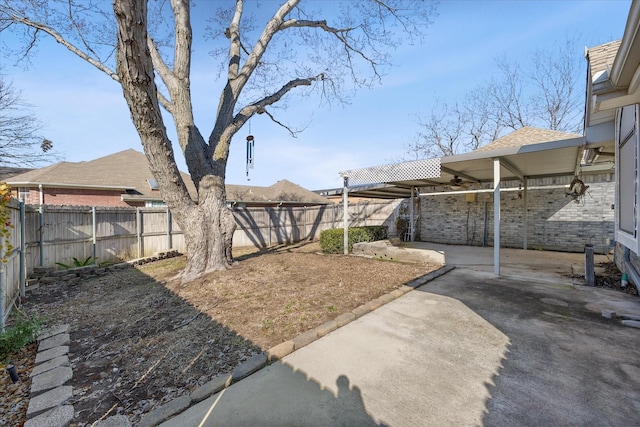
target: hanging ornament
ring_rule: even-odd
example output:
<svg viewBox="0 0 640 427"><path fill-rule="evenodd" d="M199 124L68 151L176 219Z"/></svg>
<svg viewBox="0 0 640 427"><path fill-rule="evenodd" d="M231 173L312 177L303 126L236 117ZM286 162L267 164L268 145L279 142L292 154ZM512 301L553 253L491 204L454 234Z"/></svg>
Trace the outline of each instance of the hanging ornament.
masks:
<svg viewBox="0 0 640 427"><path fill-rule="evenodd" d="M250 180L249 175L249 169L253 169L254 161L254 139L253 135L248 135L246 138L247 143L246 150L246 172L247 180Z"/></svg>

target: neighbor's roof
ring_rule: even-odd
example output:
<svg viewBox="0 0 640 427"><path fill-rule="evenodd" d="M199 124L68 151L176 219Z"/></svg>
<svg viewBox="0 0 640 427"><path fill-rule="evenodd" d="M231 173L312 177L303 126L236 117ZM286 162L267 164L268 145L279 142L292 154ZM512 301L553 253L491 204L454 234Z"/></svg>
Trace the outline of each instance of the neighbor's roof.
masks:
<svg viewBox="0 0 640 427"><path fill-rule="evenodd" d="M153 179L153 175L150 171L147 159L144 154L132 149L129 149L90 161L76 162L62 162L46 167L30 171L13 177L7 180L8 184L14 186L31 186L42 185L50 187L58 186L63 187L123 190L132 190L143 198L159 199L159 192L152 189L148 180ZM191 195L195 198L196 193L195 188L188 174L181 172L184 181Z"/></svg>
<svg viewBox="0 0 640 427"><path fill-rule="evenodd" d="M285 179L283 179L268 187L252 186L236 185L230 184L226 185L227 200L233 202L257 202L261 203L268 202L295 202L313 204L326 204L330 202L327 199Z"/></svg>
<svg viewBox="0 0 640 427"><path fill-rule="evenodd" d="M532 127L523 127L484 146L477 149L473 152L491 151L506 148L521 147L526 145L579 138L583 135L550 130L543 129Z"/></svg>
<svg viewBox="0 0 640 427"><path fill-rule="evenodd" d="M0 181L4 181L7 180L12 177L32 170L32 168L24 168L14 167L0 166Z"/></svg>
<svg viewBox="0 0 640 427"><path fill-rule="evenodd" d="M591 71L592 78L596 79L599 77L599 73L603 71L610 71L617 53L621 44L621 40L617 40L587 49L587 55L586 55Z"/></svg>

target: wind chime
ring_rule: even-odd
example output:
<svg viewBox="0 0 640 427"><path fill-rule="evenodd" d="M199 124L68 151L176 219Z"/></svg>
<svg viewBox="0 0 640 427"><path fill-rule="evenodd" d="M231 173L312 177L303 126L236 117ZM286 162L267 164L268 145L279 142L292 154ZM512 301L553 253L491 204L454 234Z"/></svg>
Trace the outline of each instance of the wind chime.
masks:
<svg viewBox="0 0 640 427"><path fill-rule="evenodd" d="M246 172L247 180L250 181L249 174L249 169L253 169L254 163L254 143L255 143L253 134L246 137Z"/></svg>

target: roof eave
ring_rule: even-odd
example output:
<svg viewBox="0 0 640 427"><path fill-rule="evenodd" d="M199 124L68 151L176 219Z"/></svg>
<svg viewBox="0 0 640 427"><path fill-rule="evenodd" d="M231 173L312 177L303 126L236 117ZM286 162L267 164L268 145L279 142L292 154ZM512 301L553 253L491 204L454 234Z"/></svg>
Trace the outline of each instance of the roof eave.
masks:
<svg viewBox="0 0 640 427"><path fill-rule="evenodd" d="M65 188L88 189L113 190L134 190L136 187L126 186L93 185L76 184L64 183L60 183L25 181L15 181L7 180L7 184L13 187L19 186L26 187L38 187L42 186L44 188Z"/></svg>
<svg viewBox="0 0 640 427"><path fill-rule="evenodd" d="M585 144L585 140L583 136L579 137L531 144L521 146L507 147L493 150L477 151L456 155L443 157L440 161L443 164L472 160L495 158L519 154L566 148L577 147L581 146Z"/></svg>
<svg viewBox="0 0 640 427"><path fill-rule="evenodd" d="M631 5L621 44L617 54L614 60L610 75L610 79L614 87L628 87L636 70L629 68L629 64L638 64L640 57L640 38L638 33L640 29L640 2L634 1Z"/></svg>

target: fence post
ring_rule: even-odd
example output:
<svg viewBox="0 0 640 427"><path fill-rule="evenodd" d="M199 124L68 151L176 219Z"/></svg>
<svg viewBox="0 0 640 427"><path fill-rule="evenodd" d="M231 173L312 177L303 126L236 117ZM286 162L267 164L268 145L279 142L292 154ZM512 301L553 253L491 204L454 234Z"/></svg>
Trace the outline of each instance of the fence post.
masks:
<svg viewBox="0 0 640 427"><path fill-rule="evenodd" d="M42 203L39 207L39 263L40 267L44 267L44 249L43 251L44 243L44 206Z"/></svg>
<svg viewBox="0 0 640 427"><path fill-rule="evenodd" d="M137 256L138 258L142 258L142 248L141 233L142 223L141 212L140 207L136 208L136 226L137 248Z"/></svg>
<svg viewBox="0 0 640 427"><path fill-rule="evenodd" d="M168 205L166 209L167 229L167 251L171 250L172 248L172 228L171 230L172 220L171 215Z"/></svg>
<svg viewBox="0 0 640 427"><path fill-rule="evenodd" d="M25 261L26 253L25 254L26 249L25 238L26 240L25 227L25 205L23 200L20 200L19 204L20 210L19 216L20 230L20 242L19 263L19 267L20 293L21 297L25 297L26 293L26 265Z"/></svg>
<svg viewBox="0 0 640 427"><path fill-rule="evenodd" d="M96 236L97 232L96 213L96 208L94 205L91 210L92 216L92 255L94 260L93 263L97 265L97 240Z"/></svg>
<svg viewBox="0 0 640 427"><path fill-rule="evenodd" d="M307 222L307 207L305 206L303 207L304 223L304 237L300 240L306 240L308 239Z"/></svg>
<svg viewBox="0 0 640 427"><path fill-rule="evenodd" d="M271 212L271 208L267 207L268 223L268 247L271 247L272 243L271 230L271 219L272 217L270 213Z"/></svg>

